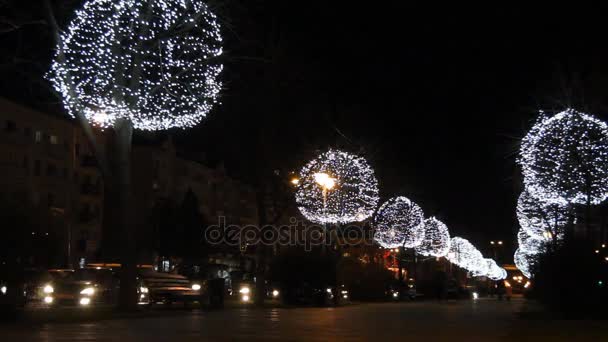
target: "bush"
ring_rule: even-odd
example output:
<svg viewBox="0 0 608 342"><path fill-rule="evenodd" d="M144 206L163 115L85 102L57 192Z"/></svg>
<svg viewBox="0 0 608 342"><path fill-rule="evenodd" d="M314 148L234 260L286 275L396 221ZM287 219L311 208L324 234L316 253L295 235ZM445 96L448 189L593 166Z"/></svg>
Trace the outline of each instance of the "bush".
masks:
<svg viewBox="0 0 608 342"><path fill-rule="evenodd" d="M605 305L608 298L607 279L607 264L602 253L595 253L597 246L589 242L577 240L570 240L561 247L542 256L534 270L534 286L532 296L537 299L549 310L570 317L592 317L605 314Z"/></svg>

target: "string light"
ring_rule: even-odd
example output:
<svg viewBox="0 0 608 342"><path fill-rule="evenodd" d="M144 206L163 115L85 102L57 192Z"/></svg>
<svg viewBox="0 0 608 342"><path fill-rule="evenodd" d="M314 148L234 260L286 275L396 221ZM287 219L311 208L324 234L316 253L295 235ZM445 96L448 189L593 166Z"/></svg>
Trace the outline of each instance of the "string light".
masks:
<svg viewBox="0 0 608 342"><path fill-rule="evenodd" d="M540 254L546 252L547 248L547 244L552 241L548 239L539 239L535 237L529 235L529 234L526 230L520 229L517 236L518 238L518 243L519 249L528 254Z"/></svg>
<svg viewBox="0 0 608 342"><path fill-rule="evenodd" d="M545 203L572 204L599 204L608 197L608 129L607 124L590 115L569 109L550 117L545 116L542 112L537 122L523 140L518 161L522 168L524 183L531 196Z"/></svg>
<svg viewBox="0 0 608 342"><path fill-rule="evenodd" d="M297 205L300 211L308 220L318 223L344 223L362 221L370 217L373 213L379 201L378 192L378 184L373 170L364 158L341 151L335 150L329 150L310 162L302 168L295 196Z"/></svg>
<svg viewBox="0 0 608 342"><path fill-rule="evenodd" d="M505 269L497 265L497 264L494 260L490 258L486 258L485 260L487 264L487 271L486 276L492 280L496 281L499 280L505 279L507 277L507 273Z"/></svg>
<svg viewBox="0 0 608 342"><path fill-rule="evenodd" d="M522 274L528 278L532 278L531 270L535 265L538 259L538 255L532 254L527 253L522 250L519 247L514 254L514 261L515 265L522 273Z"/></svg>
<svg viewBox="0 0 608 342"><path fill-rule="evenodd" d="M444 256L448 253L450 246L450 236L449 231L446 225L434 217L424 220L424 233L422 243L416 247L416 252L424 256L431 256L440 257Z"/></svg>
<svg viewBox="0 0 608 342"><path fill-rule="evenodd" d="M488 264L479 250L478 250L466 239L458 237L454 237L451 239L449 251L447 255L448 260L456 265L465 269L475 275L483 275L487 273Z"/></svg>
<svg viewBox="0 0 608 342"><path fill-rule="evenodd" d="M219 76L223 67L217 58L222 54L222 39L217 18L201 0L154 0L87 0L62 34L56 61L52 64L50 76L55 89L62 95L66 109L71 116L80 111L91 122L101 127L110 127L120 118L131 120L135 129L150 130L162 130L175 127L190 127L199 123L210 111L217 102L222 85ZM65 55L65 60L59 60L60 51Z"/></svg>
<svg viewBox="0 0 608 342"><path fill-rule="evenodd" d="M375 216L374 223L374 240L381 246L387 248L403 247L412 248L420 245L424 238L424 215L422 210L418 205L407 198L402 196L392 198L385 202L378 210Z"/></svg>
<svg viewBox="0 0 608 342"><path fill-rule="evenodd" d="M563 239L565 230L569 222L571 216L571 206L558 203L546 203L541 201L536 198L532 197L528 191L523 191L519 197L516 209L517 216L521 229L527 232L529 236L541 240L548 240L552 239L559 240Z"/></svg>

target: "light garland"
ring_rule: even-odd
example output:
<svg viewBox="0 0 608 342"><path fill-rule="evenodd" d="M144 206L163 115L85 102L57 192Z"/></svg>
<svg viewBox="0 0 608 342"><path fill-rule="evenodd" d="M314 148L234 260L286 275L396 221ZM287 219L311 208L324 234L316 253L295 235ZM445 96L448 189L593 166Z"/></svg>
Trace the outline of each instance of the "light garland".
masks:
<svg viewBox="0 0 608 342"><path fill-rule="evenodd" d="M392 198L385 202L378 210L374 219L374 239L381 247L390 248L402 247L411 248L419 246L422 242L424 238L424 215L422 210L418 205L407 198L402 196Z"/></svg>
<svg viewBox="0 0 608 342"><path fill-rule="evenodd" d="M522 273L522 274L528 278L533 278L532 269L536 264L538 260L538 255L532 254L527 253L522 250L519 247L514 254L514 261L515 265Z"/></svg>
<svg viewBox="0 0 608 342"><path fill-rule="evenodd" d="M529 235L527 231L520 229L517 235L519 248L524 252L531 255L544 253L547 249L547 244L553 240L545 239L539 239L535 237Z"/></svg>
<svg viewBox="0 0 608 342"><path fill-rule="evenodd" d="M488 264L479 250L478 250L466 239L458 237L452 237L449 250L447 254L447 259L458 266L463 268L470 272L475 276L483 275L487 273Z"/></svg>
<svg viewBox="0 0 608 342"><path fill-rule="evenodd" d="M605 123L590 115L569 109L549 118L542 116L523 140L520 152L519 164L521 165L526 188L534 198L546 203L571 204L599 204L608 197L608 127Z"/></svg>
<svg viewBox="0 0 608 342"><path fill-rule="evenodd" d="M450 236L449 231L446 225L434 217L424 220L424 233L422 243L416 247L416 252L424 256L431 256L440 257L444 256L448 253L450 246Z"/></svg>
<svg viewBox="0 0 608 342"><path fill-rule="evenodd" d="M51 79L56 90L62 95L66 109L72 117L80 110L88 120L101 127L110 127L120 118L131 120L135 129L150 130L162 130L175 127L190 127L199 123L211 110L217 102L222 83L219 79L223 66L217 59L222 53L222 39L217 18L201 0L87 0L61 36L61 42L57 50L65 55L65 62L58 59L51 66Z"/></svg>
<svg viewBox="0 0 608 342"><path fill-rule="evenodd" d="M318 223L343 223L363 221L372 215L379 201L378 192L378 183L373 170L364 158L341 151L335 150L329 150L308 163L301 171L295 196L298 209L308 220Z"/></svg>
<svg viewBox="0 0 608 342"><path fill-rule="evenodd" d="M492 280L496 281L504 279L507 277L507 273L505 269L497 265L497 264L494 260L490 258L486 258L485 260L487 264L487 272L486 276Z"/></svg>
<svg viewBox="0 0 608 342"><path fill-rule="evenodd" d="M571 209L569 205L557 203L548 203L542 202L536 198L532 197L528 191L523 191L519 197L516 209L517 217L521 228L527 232L530 236L539 240L562 240L571 215Z"/></svg>

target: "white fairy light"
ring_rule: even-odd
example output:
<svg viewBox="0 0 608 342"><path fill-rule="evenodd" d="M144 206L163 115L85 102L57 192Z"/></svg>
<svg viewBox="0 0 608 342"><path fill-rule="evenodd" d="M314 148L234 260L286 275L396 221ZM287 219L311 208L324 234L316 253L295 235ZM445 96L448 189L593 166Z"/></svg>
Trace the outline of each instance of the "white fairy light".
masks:
<svg viewBox="0 0 608 342"><path fill-rule="evenodd" d="M505 269L497 265L497 264L494 260L490 258L486 258L485 260L487 264L487 271L486 276L492 280L497 281L497 280L501 280L506 278L507 274Z"/></svg>
<svg viewBox="0 0 608 342"><path fill-rule="evenodd" d="M374 220L374 240L383 247L388 248L393 248L402 247L411 248L419 246L422 242L424 238L424 215L422 210L418 205L407 198L401 196L392 198L381 205L376 214Z"/></svg>
<svg viewBox="0 0 608 342"><path fill-rule="evenodd" d="M565 230L569 222L571 214L571 209L569 205L557 203L545 203L532 196L528 191L523 191L519 197L516 209L517 217L521 228L527 232L529 236L541 240L547 240L554 239L558 241L563 239Z"/></svg>
<svg viewBox="0 0 608 342"><path fill-rule="evenodd" d="M424 220L424 233L422 243L416 247L416 252L424 256L431 256L440 257L444 256L448 253L450 246L450 236L449 231L446 225L434 217Z"/></svg>
<svg viewBox="0 0 608 342"><path fill-rule="evenodd" d="M553 240L547 239L540 239L529 235L529 234L526 230L520 229L517 236L518 238L518 243L519 249L528 254L534 255L535 254L540 254L546 252L547 248L547 244Z"/></svg>
<svg viewBox="0 0 608 342"><path fill-rule="evenodd" d="M175 127L190 127L199 123L210 111L217 102L222 83L219 79L223 66L217 59L222 53L222 39L217 18L201 0L178 1L174 0L87 0L61 35L61 42L56 49L65 55L65 60L56 59L51 68L51 79L56 90L62 95L66 109L71 116L80 111L90 122L103 128L112 126L118 119L129 119L137 130L162 130Z"/></svg>
<svg viewBox="0 0 608 342"><path fill-rule="evenodd" d="M532 278L532 274L531 272L536 263L538 259L538 255L530 254L525 252L518 248L514 255L514 261L515 265L522 273L522 274L528 278Z"/></svg>
<svg viewBox="0 0 608 342"><path fill-rule="evenodd" d="M523 140L520 152L519 164L521 165L526 188L534 198L547 203L572 204L599 204L608 197L608 127L605 123L590 115L569 109L547 118L541 112L541 117Z"/></svg>
<svg viewBox="0 0 608 342"><path fill-rule="evenodd" d="M301 171L295 196L297 205L300 211L308 220L318 223L344 223L362 221L370 217L373 213L378 203L378 183L373 170L364 158L337 150L329 150L308 163Z"/></svg>
<svg viewBox="0 0 608 342"><path fill-rule="evenodd" d="M486 274L488 265L480 251L471 244L468 240L458 237L454 237L451 239L449 251L447 255L448 260L456 265L465 269L476 276Z"/></svg>

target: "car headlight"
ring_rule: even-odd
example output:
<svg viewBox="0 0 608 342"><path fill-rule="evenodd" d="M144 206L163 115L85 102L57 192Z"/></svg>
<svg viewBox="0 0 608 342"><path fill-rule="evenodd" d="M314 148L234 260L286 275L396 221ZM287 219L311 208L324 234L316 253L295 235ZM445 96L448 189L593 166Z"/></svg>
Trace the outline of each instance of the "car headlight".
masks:
<svg viewBox="0 0 608 342"><path fill-rule="evenodd" d="M80 304L81 305L86 306L90 304L91 300L91 299L87 297L82 297L84 298L81 298L79 302Z"/></svg>
<svg viewBox="0 0 608 342"><path fill-rule="evenodd" d="M239 293L246 295L250 293L250 288L248 287L242 287L239 291Z"/></svg>
<svg viewBox="0 0 608 342"><path fill-rule="evenodd" d="M7 292L7 288L6 286L2 286L1 288L0 286L0 291L2 294L6 294Z"/></svg>
<svg viewBox="0 0 608 342"><path fill-rule="evenodd" d="M80 294L84 295L91 296L95 293L95 289L92 287L88 287L80 291Z"/></svg>
<svg viewBox="0 0 608 342"><path fill-rule="evenodd" d="M47 296L45 297L44 298L44 303L48 304L52 304L54 299L52 296Z"/></svg>
<svg viewBox="0 0 608 342"><path fill-rule="evenodd" d="M242 301L244 302L248 302L250 299L249 295L243 295L242 297Z"/></svg>
<svg viewBox="0 0 608 342"><path fill-rule="evenodd" d="M48 284L44 286L43 291L45 294L49 294L54 292L54 290L53 286L52 286Z"/></svg>
<svg viewBox="0 0 608 342"><path fill-rule="evenodd" d="M149 292L149 289L146 287L140 287L140 291L143 295L144 294Z"/></svg>
<svg viewBox="0 0 608 342"><path fill-rule="evenodd" d="M275 289L275 290L272 291L272 296L274 297L278 297L279 295L279 291Z"/></svg>
<svg viewBox="0 0 608 342"><path fill-rule="evenodd" d="M192 290L197 291L199 291L201 289L201 285L199 284L194 284L191 286Z"/></svg>

